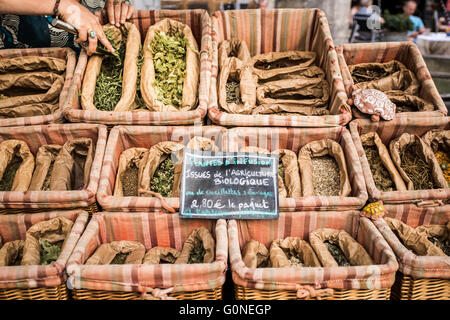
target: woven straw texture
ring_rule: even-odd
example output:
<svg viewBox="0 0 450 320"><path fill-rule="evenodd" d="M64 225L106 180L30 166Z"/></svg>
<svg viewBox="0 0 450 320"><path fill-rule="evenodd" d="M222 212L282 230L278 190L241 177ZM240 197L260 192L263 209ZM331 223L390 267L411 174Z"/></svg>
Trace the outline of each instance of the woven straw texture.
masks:
<svg viewBox="0 0 450 320"><path fill-rule="evenodd" d="M348 211L344 212L281 212L278 220L240 221L230 220L228 224L229 250L233 281L237 286L237 297L243 299L257 298L262 299L297 298L299 294L306 290L310 292L305 298L322 298L338 299L343 297L358 299L386 299L392 286L398 265L394 254L371 221L366 218L360 218L358 211ZM292 236L308 240L309 233L320 228L327 228L342 229L348 232L365 248L376 264L367 266L335 267L281 268L247 268L242 259L241 250L246 241L251 239L259 241L268 248L272 240ZM324 294L329 288L333 289L331 293Z"/></svg>
<svg viewBox="0 0 450 320"><path fill-rule="evenodd" d="M130 20L133 23L138 27L143 42L149 27L161 20L168 18L179 21L188 25L191 29L200 49L200 79L198 96L199 100L197 108L191 111L183 112L157 112L137 111L119 112L82 110L78 96L87 64L88 58L84 50L80 55L76 69L73 84L70 89L68 102L64 108L64 116L69 122L99 123L109 125L176 125L201 123L207 112L207 105L209 90L209 85L211 74L211 59L208 53L211 49L210 30L210 18L205 10L156 10L142 11L138 10Z"/></svg>
<svg viewBox="0 0 450 320"><path fill-rule="evenodd" d="M450 188L442 189L396 191L382 192L376 188L367 158L361 143L360 135L370 132L377 132L380 138L388 149L390 141L406 132L420 136L432 129L450 129L450 117L425 117L420 119L416 118L397 118L391 121L373 122L367 119L359 119L355 120L350 123L350 132L360 160L368 193L370 199L381 200L386 204L415 203L421 206L432 206L443 205L449 201L450 197Z"/></svg>
<svg viewBox="0 0 450 320"><path fill-rule="evenodd" d="M280 199L280 210L284 211L315 210L319 211L326 210L346 210L359 209L364 205L367 200L367 194L361 167L354 145L349 132L345 127L332 127L330 128L238 128L229 129L225 136L225 146L226 150L235 152L246 146L254 146L264 148L270 151L274 151L278 149L288 149L294 151L297 155L300 148L311 141L323 139L331 139L337 141L342 147L346 161L347 168L352 191L349 197L335 196L314 196L295 198L288 198Z"/></svg>
<svg viewBox="0 0 450 320"><path fill-rule="evenodd" d="M208 116L214 123L225 126L278 126L301 127L326 127L344 125L352 119L350 108L346 103L347 99L344 88L336 54L325 14L320 9L274 9L270 10L231 10L216 12L212 17L212 42L213 52L210 94L210 100L208 106ZM218 63L218 46L220 41L237 38L246 42L252 56L261 53L295 50L310 51L316 52L318 57L317 63L326 73L326 78L330 87L330 94L329 107L330 115L322 116L288 116L266 115L239 115L226 113L218 107L217 91Z"/></svg>
<svg viewBox="0 0 450 320"><path fill-rule="evenodd" d="M70 287L76 289L74 297L84 292L78 290L90 290L91 299L95 296L94 290L102 290L106 295L110 291L115 291L118 296L121 292L155 293L154 289L170 291L169 296L184 292L194 295L196 291L215 291L223 285L227 266L228 246L226 223L224 219L216 220L180 219L178 214L152 213L139 213L103 212L95 215L91 220L68 262L68 270ZM173 247L180 251L185 240L192 231L199 227L205 227L211 232L216 241L215 259L213 263L192 265L188 264L173 265L169 264L157 265L84 265L85 261L89 258L100 244L106 243L117 240L137 241L143 244L147 250L155 246ZM201 297L208 296L201 293Z"/></svg>
<svg viewBox="0 0 450 320"><path fill-rule="evenodd" d="M97 198L99 203L105 211L159 211L164 210L160 199L153 197L125 197L113 196L116 176L119 163L120 154L125 150L132 147L136 147L149 148L158 143L164 141L174 141L182 143L185 145L195 136L202 136L207 138L214 139L215 144L222 150L222 139L225 129L220 127L214 126L171 127L117 126L110 132L108 142L105 153ZM165 198L166 203L171 207L175 209L179 209L179 198Z"/></svg>
<svg viewBox="0 0 450 320"><path fill-rule="evenodd" d="M60 254L57 261L49 265L15 266L0 267L0 299L67 299L67 290L65 282L66 278L65 268L68 260L86 226L88 218L88 213L81 210L74 210L70 211L56 211L32 214L4 215L0 215L0 234L4 242L16 240L25 240L26 232L33 224L60 216L62 216L74 222L72 229Z"/></svg>
<svg viewBox="0 0 450 320"><path fill-rule="evenodd" d="M396 277L396 281L392 289L392 299L403 300L450 300L450 257L424 256L418 256L404 246L390 229L383 219L378 219L374 223L386 240L394 252L399 262L399 269ZM421 225L437 224L444 225L450 220L450 206L434 208L421 208L415 205L409 204L407 205L386 205L386 216L397 219L415 228Z"/></svg>
<svg viewBox="0 0 450 320"><path fill-rule="evenodd" d="M348 65L373 62L382 63L394 60L398 60L402 63L415 74L421 86L419 96L420 97L432 103L435 107L435 111L423 112L413 112L397 113L395 118L421 118L429 116L440 116L447 115L448 111L431 77L430 73L422 56L416 45L412 42L406 42L361 43L357 44L343 44L337 50L339 63L346 92L348 97L351 97L349 90L350 86L354 84L349 70Z"/></svg>
<svg viewBox="0 0 450 320"><path fill-rule="evenodd" d="M63 118L62 109L67 102L69 90L72 83L76 64L76 56L74 51L69 48L33 48L31 49L8 49L0 50L0 59L5 58L10 58L24 56L39 56L54 57L66 60L65 82L61 91L59 101L59 110L53 113L53 114L29 117L24 117L5 119L0 119L0 126L15 126L36 125L50 123L59 123L63 122Z"/></svg>
<svg viewBox="0 0 450 320"><path fill-rule="evenodd" d="M97 210L95 203L95 196L97 192L100 176L100 172L106 144L107 134L106 127L102 125L86 124L51 124L22 127L0 128L0 142L9 139L15 139L25 141L35 157L39 147L46 144L54 144L63 145L67 140L84 137L92 139L95 150L88 186L84 190L66 191L30 191L22 192L16 191L12 192L6 191L0 193L0 213L17 213L24 211L38 212L49 208L66 209L84 208L89 207L92 212Z"/></svg>

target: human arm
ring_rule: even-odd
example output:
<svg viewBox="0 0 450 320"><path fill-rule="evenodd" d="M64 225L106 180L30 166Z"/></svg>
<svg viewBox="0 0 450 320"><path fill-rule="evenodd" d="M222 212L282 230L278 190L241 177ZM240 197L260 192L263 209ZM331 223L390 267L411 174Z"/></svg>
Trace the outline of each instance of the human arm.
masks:
<svg viewBox="0 0 450 320"><path fill-rule="evenodd" d="M130 2L121 0L106 0L105 8L110 25L116 25L116 27L120 27L120 25L125 23L126 20L130 19L134 12L134 6Z"/></svg>

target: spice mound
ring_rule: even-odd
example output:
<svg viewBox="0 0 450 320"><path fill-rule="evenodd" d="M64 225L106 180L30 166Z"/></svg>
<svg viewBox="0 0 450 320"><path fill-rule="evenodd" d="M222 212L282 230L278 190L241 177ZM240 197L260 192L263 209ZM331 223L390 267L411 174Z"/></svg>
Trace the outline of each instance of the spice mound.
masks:
<svg viewBox="0 0 450 320"><path fill-rule="evenodd" d="M317 196L335 196L339 195L340 187L340 171L336 161L332 156L327 155L325 156L313 157L311 160L314 191Z"/></svg>

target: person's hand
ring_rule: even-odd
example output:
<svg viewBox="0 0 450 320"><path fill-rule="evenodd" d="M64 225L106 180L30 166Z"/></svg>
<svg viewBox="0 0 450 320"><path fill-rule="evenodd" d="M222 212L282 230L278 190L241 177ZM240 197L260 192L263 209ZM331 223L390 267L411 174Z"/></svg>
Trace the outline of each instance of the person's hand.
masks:
<svg viewBox="0 0 450 320"><path fill-rule="evenodd" d="M118 27L126 22L126 20L130 19L134 12L134 7L129 0L107 0L105 6L108 19L110 24Z"/></svg>
<svg viewBox="0 0 450 320"><path fill-rule="evenodd" d="M58 12L62 20L73 25L78 30L78 39L75 41L80 44L88 41L88 46L85 48L89 56L96 52L97 45L97 41L99 41L104 45L106 49L112 53L115 52L111 44L106 37L98 18L76 0L61 0Z"/></svg>

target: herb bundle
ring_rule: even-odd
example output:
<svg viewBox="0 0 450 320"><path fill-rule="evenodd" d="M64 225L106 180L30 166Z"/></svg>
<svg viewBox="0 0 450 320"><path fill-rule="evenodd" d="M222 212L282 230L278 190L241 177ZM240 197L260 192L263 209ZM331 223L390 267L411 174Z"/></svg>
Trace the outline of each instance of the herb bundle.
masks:
<svg viewBox="0 0 450 320"><path fill-rule="evenodd" d="M173 184L174 180L174 175L175 171L174 168L174 164L171 158L167 157L158 167L153 176L151 180L150 185L151 191L159 193L163 197L170 197L172 193Z"/></svg>
<svg viewBox="0 0 450 320"><path fill-rule="evenodd" d="M167 105L171 105L178 108L181 107L183 92L183 87L186 71L186 54L188 41L181 31L171 27L168 33L161 31L157 32L149 48L152 54L155 71L155 81L153 85L155 89L156 94L159 101Z"/></svg>
<svg viewBox="0 0 450 320"><path fill-rule="evenodd" d="M61 250L61 242L53 244L52 244L46 240L39 239L39 243L41 248L40 255L40 261L41 265L47 265L57 260Z"/></svg>

